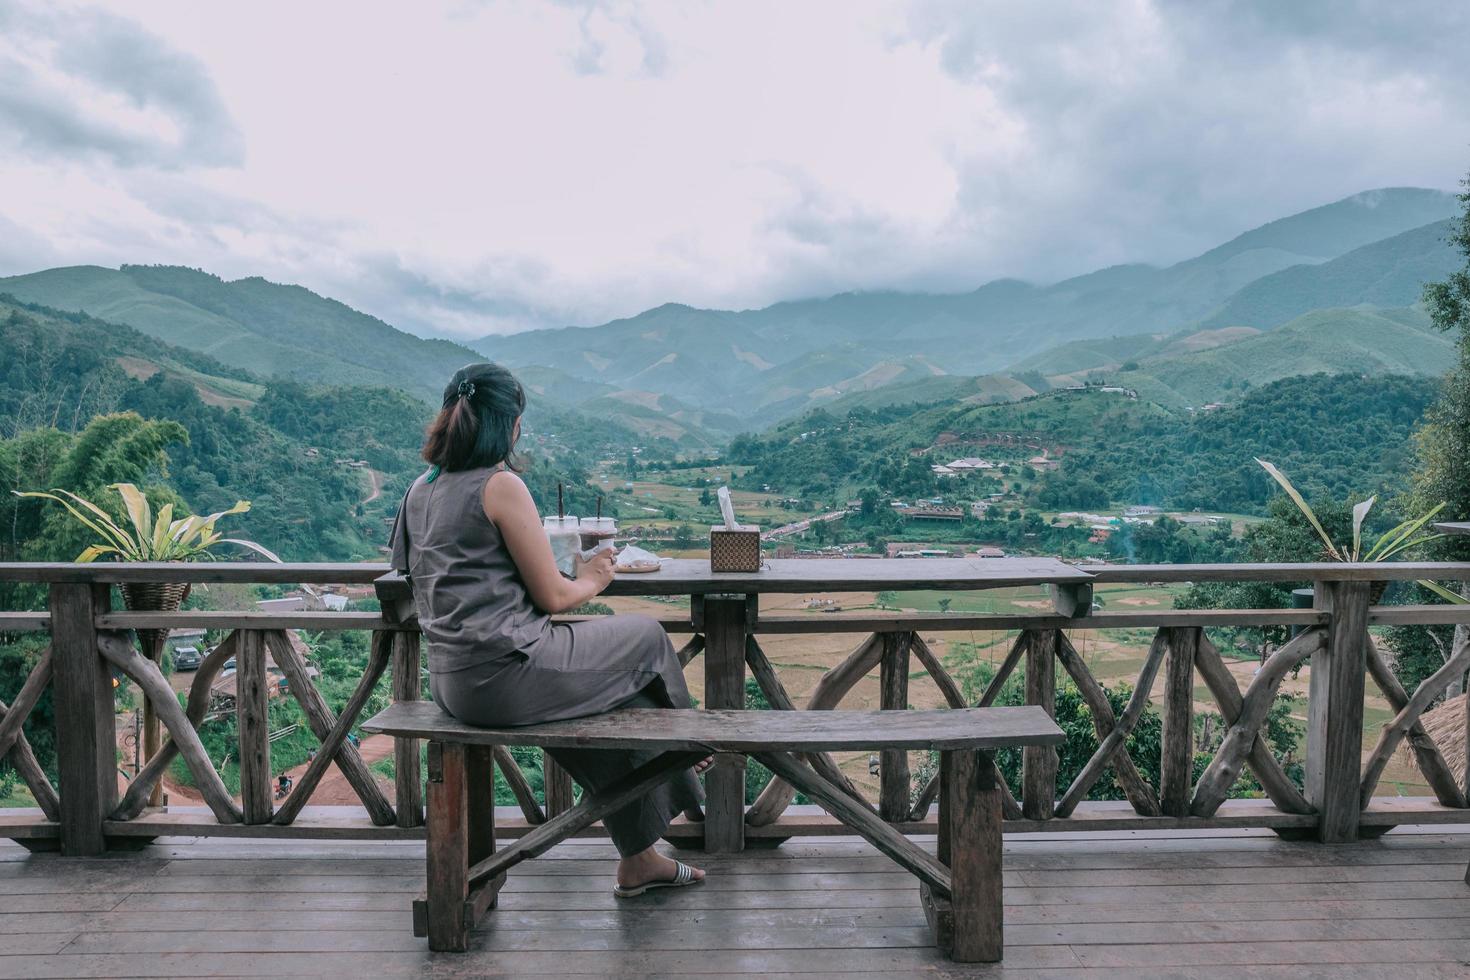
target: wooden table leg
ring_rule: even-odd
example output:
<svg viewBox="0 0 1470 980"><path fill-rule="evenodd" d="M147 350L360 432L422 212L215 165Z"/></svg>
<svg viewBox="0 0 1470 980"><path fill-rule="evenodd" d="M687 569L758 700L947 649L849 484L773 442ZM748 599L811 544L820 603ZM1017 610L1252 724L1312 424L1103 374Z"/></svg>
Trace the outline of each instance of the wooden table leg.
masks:
<svg viewBox="0 0 1470 980"><path fill-rule="evenodd" d="M427 893L413 903L414 935L428 937L431 951L463 951L468 948L469 934L483 914L493 907L506 877L504 872L471 887L469 880L469 867L495 853L493 747L430 741L428 748Z"/></svg>
<svg viewBox="0 0 1470 980"><path fill-rule="evenodd" d="M468 933L463 914L468 893L469 835L466 745L431 741L427 747L427 808L426 897L414 903L415 935L427 935L430 949L437 951L464 951L468 944Z"/></svg>
<svg viewBox="0 0 1470 980"><path fill-rule="evenodd" d="M948 901L923 887L921 895L927 917L941 949L957 962L998 962L1003 956L1002 835L1001 792L990 754L971 750L941 752L941 799L939 857L950 867L951 895Z"/></svg>

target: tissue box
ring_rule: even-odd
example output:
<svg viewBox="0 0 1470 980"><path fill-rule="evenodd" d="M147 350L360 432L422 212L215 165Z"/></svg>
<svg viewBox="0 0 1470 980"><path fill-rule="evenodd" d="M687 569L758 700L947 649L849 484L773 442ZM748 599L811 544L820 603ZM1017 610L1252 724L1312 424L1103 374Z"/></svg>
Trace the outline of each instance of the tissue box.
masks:
<svg viewBox="0 0 1470 980"><path fill-rule="evenodd" d="M754 526L741 526L733 530L728 529L721 525L711 526L710 539L710 559L712 572L758 572L761 566L760 535L759 528Z"/></svg>

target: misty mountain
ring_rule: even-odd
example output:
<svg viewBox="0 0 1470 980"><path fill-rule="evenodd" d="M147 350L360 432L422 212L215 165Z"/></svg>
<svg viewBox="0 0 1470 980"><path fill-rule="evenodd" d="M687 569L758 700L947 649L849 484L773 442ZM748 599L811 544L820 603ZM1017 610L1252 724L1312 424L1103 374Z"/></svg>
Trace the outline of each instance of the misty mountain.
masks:
<svg viewBox="0 0 1470 980"><path fill-rule="evenodd" d="M995 372L1064 343L1125 336L1170 335L1194 325L1236 326L1269 311L1273 327L1312 309L1366 304L1400 306L1415 301L1419 284L1454 267L1439 224L1456 212L1456 198L1440 191L1392 187L1365 193L1262 225L1194 258L1164 268L1124 264L1045 286L1010 280L992 281L969 293L941 295L894 292L849 293L822 299L785 302L757 310L721 311L671 304L595 327L572 327L482 338L475 348L514 367L545 364L589 381L670 395L763 424L872 385L873 380L922 383L927 373L979 375ZM1295 309L1282 295L1301 285L1302 298ZM1030 367L1055 374L1049 364Z"/></svg>

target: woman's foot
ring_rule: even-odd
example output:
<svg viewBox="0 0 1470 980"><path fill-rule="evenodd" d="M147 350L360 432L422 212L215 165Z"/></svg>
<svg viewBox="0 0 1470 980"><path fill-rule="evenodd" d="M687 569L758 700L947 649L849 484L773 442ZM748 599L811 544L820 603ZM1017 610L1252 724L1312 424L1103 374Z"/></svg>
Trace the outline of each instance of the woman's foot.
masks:
<svg viewBox="0 0 1470 980"><path fill-rule="evenodd" d="M705 873L702 869L690 867L661 854L652 846L644 851L621 859L617 866L615 891L620 894L637 893L649 887L668 887L696 883L705 879Z"/></svg>

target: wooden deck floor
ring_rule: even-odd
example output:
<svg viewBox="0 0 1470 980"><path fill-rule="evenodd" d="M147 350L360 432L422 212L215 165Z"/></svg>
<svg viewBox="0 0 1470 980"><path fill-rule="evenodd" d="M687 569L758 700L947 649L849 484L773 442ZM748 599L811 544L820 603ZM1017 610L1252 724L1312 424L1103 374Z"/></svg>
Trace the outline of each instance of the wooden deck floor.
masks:
<svg viewBox="0 0 1470 980"><path fill-rule="evenodd" d="M408 903L422 884L421 842L348 843L177 838L160 841L139 852L86 860L33 854L0 840L0 977L220 976L699 975L737 974L854 976L1379 977L1470 977L1470 887L1462 880L1470 850L1470 827L1401 828L1376 841L1346 846L1285 843L1264 832L1071 834L1016 836L1006 842L1006 960L1003 967L957 968L932 951L913 880L858 840L798 838L777 849L702 860L712 878L702 886L617 903L609 893L612 849L602 841L574 841L515 871L469 954L431 954L410 933Z"/></svg>

